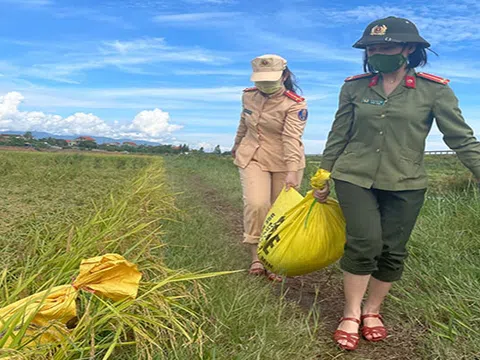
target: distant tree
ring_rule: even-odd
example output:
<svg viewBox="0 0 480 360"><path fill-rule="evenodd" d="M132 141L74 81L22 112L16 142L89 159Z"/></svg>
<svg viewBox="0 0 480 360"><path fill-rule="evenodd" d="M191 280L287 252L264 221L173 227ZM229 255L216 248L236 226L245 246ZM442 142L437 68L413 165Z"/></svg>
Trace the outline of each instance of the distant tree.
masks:
<svg viewBox="0 0 480 360"><path fill-rule="evenodd" d="M68 145L67 141L63 139L54 139L56 140L56 144L54 145L62 147L67 147Z"/></svg>
<svg viewBox="0 0 480 360"><path fill-rule="evenodd" d="M199 147L201 148L197 151L200 153L204 153L204 147Z"/></svg>
<svg viewBox="0 0 480 360"><path fill-rule="evenodd" d="M33 138L32 132L28 131L24 133L23 137L28 140L31 141Z"/></svg>
<svg viewBox="0 0 480 360"><path fill-rule="evenodd" d="M65 147L68 145L65 139L58 139L51 137L49 137L47 138L38 139L39 142L44 143L46 142L47 143L50 145L54 146Z"/></svg>
<svg viewBox="0 0 480 360"><path fill-rule="evenodd" d="M217 155L221 155L222 152L220 146L221 145L217 145L214 149L213 153Z"/></svg>
<svg viewBox="0 0 480 360"><path fill-rule="evenodd" d="M25 145L25 141L22 139L12 138L8 141L7 145L14 146L23 146Z"/></svg>
<svg viewBox="0 0 480 360"><path fill-rule="evenodd" d="M81 141L78 145L79 148L86 149L96 149L97 147L97 143L94 141Z"/></svg>

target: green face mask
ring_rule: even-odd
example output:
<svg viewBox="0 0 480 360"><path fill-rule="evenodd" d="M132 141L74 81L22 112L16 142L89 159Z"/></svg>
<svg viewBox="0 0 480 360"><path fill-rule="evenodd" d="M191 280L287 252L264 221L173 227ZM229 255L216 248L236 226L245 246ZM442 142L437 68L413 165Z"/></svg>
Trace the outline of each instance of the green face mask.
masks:
<svg viewBox="0 0 480 360"><path fill-rule="evenodd" d="M380 54L376 54L368 57L368 64L372 66L376 71L384 73L390 73L395 71L399 69L403 65L407 62L407 58L401 53L400 54L390 55Z"/></svg>
<svg viewBox="0 0 480 360"><path fill-rule="evenodd" d="M278 91L282 88L282 84L281 80L277 80L279 81L267 81L255 82L255 86L262 92L266 94L272 94Z"/></svg>

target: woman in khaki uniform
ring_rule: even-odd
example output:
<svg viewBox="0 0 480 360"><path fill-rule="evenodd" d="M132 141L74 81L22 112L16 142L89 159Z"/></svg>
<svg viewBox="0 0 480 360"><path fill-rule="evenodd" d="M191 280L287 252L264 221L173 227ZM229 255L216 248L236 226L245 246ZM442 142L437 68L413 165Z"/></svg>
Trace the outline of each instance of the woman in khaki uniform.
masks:
<svg viewBox="0 0 480 360"><path fill-rule="evenodd" d="M287 189L298 187L302 179L305 166L304 146L301 140L308 114L306 100L295 93L296 85L292 74L287 66L287 61L280 56L267 54L256 58L251 62L253 71L251 78L256 87L244 89L242 101L242 110L232 152L234 163L239 169L243 192L244 212L244 243L249 247L252 258L249 274L260 275L267 274L257 255L257 248L263 224L269 209L285 185ZM269 279L279 281L280 277L274 274L268 274Z"/></svg>
<svg viewBox="0 0 480 360"><path fill-rule="evenodd" d="M460 160L480 180L480 144L462 117L457 98L448 84L449 80L437 76L415 71L415 67L426 64L427 59L425 49L431 45L420 36L415 25L407 19L390 17L377 20L368 25L361 39L353 46L365 50L364 68L368 73L347 78L340 92L339 106L324 150L321 167L331 172L339 202L346 219L347 238L344 255L340 262L344 275L345 309L334 338L341 348L353 350L357 347L359 339L358 328L362 324L361 333L368 341L380 341L388 336L380 314L381 306L393 283L401 279L407 254L406 245L422 206L427 185L427 175L424 168L423 158L426 138L435 119L447 145L456 152ZM328 187L321 191L316 191L314 195L319 201L324 202L330 191ZM362 302L368 286L369 294L362 308Z"/></svg>

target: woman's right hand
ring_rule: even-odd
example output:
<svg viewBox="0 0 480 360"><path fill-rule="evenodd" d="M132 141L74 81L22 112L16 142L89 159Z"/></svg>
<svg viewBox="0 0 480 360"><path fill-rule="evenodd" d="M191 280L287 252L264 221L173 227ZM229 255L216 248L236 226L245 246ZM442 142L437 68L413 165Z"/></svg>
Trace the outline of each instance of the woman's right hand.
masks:
<svg viewBox="0 0 480 360"><path fill-rule="evenodd" d="M319 202L323 203L327 202L327 199L330 193L330 188L328 180L325 184L324 188L320 190L314 190L313 195Z"/></svg>
<svg viewBox="0 0 480 360"><path fill-rule="evenodd" d="M236 149L238 149L234 146L231 150L231 154L234 159L236 154Z"/></svg>

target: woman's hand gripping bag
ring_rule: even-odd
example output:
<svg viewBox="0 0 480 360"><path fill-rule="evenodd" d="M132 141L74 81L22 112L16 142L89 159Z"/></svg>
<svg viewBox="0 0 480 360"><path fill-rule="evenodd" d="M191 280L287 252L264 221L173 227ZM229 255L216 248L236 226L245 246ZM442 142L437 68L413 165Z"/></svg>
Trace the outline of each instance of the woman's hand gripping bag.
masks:
<svg viewBox="0 0 480 360"><path fill-rule="evenodd" d="M295 276L307 274L324 268L338 260L343 254L346 236L345 231L345 220L337 200L329 197L326 203L320 203L313 196L313 190L309 191L304 198L293 188L288 191L283 189L270 210L264 223L258 249L258 257L269 271L286 276ZM313 189L321 189L330 178L330 173L320 168L311 179L311 185Z"/></svg>

